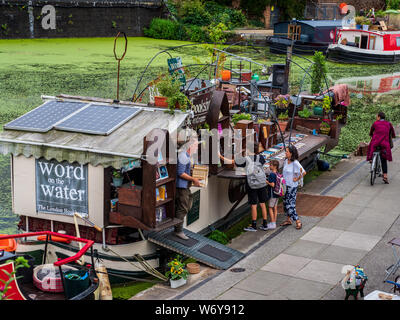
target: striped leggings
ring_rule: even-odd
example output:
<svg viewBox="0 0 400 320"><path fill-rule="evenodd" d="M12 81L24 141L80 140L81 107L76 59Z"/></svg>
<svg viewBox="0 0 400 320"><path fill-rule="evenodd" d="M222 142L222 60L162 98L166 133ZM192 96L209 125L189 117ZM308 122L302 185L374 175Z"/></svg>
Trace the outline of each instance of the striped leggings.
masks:
<svg viewBox="0 0 400 320"><path fill-rule="evenodd" d="M284 211L287 217L288 217L294 222L298 220L299 219L296 210L297 187L291 187L287 186L287 188L285 196L283 202Z"/></svg>

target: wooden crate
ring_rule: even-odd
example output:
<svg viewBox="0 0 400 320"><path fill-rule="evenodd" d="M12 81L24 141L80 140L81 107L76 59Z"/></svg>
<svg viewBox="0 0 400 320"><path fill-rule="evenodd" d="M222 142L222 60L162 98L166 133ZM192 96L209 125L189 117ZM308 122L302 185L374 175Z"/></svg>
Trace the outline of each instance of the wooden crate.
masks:
<svg viewBox="0 0 400 320"><path fill-rule="evenodd" d="M208 181L209 167L205 165L194 165L193 171L192 174L193 178L200 180L200 184L202 188L203 188L207 187L208 183Z"/></svg>
<svg viewBox="0 0 400 320"><path fill-rule="evenodd" d="M134 186L136 187L122 187L118 188L118 194L119 204L132 206L141 207L141 195L142 191L140 187Z"/></svg>

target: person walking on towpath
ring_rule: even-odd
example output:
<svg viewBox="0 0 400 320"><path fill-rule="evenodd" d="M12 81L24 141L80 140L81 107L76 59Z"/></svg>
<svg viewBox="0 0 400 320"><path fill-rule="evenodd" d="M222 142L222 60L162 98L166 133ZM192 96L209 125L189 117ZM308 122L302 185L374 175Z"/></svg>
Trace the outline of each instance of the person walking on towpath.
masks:
<svg viewBox="0 0 400 320"><path fill-rule="evenodd" d="M395 132L393 126L390 122L385 120L386 117L384 112L379 112L376 117L376 121L372 125L370 131L371 140L368 147L367 157L367 161L372 161L374 151L377 147L381 147L380 155L382 167L383 175L383 180L386 184L390 184L389 183L387 175L388 171L388 166L387 161L392 161L392 154L391 150L392 146L391 139L395 137Z"/></svg>

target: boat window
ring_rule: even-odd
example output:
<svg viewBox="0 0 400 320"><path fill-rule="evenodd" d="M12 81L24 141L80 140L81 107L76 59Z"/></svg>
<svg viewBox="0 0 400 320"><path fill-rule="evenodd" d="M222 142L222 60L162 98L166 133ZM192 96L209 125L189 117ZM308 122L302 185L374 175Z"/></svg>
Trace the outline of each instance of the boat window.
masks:
<svg viewBox="0 0 400 320"><path fill-rule="evenodd" d="M360 45L360 38L361 37L357 36L356 35L355 40L356 47L359 47Z"/></svg>
<svg viewBox="0 0 400 320"><path fill-rule="evenodd" d="M397 47L400 47L400 37L396 37L396 43Z"/></svg>

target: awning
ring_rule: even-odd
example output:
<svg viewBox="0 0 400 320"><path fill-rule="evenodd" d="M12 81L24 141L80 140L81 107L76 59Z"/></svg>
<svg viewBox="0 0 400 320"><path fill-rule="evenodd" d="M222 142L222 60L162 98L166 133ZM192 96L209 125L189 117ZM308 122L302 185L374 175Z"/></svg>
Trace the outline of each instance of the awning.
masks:
<svg viewBox="0 0 400 320"><path fill-rule="evenodd" d="M144 108L139 114L107 136L61 131L53 129L45 133L32 132L15 130L5 130L0 133L0 153L4 155L9 154L16 156L23 155L28 158L32 156L37 159L43 157L48 160L55 159L60 162L65 160L72 163L76 161L81 164L91 163L94 166L101 165L105 167L112 166L116 168L121 168L130 160L139 159L143 151L143 141L145 136L153 129L165 129L173 134L184 122L189 114L178 111L173 115L166 113L164 110Z"/></svg>

